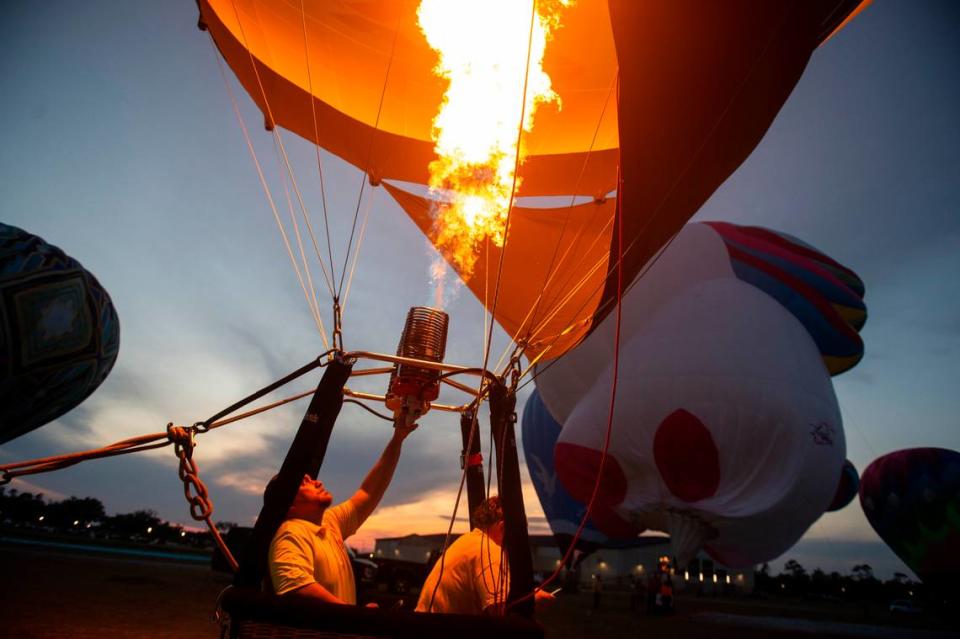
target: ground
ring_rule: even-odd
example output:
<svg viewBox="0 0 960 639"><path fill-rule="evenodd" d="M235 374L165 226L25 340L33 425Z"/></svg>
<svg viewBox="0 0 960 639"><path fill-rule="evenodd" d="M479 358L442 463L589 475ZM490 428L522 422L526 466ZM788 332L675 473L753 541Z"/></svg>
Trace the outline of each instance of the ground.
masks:
<svg viewBox="0 0 960 639"><path fill-rule="evenodd" d="M229 582L229 576L211 571L207 564L178 563L166 560L121 558L59 550L11 546L0 543L0 636L31 638L69 637L75 639L92 637L214 639L220 635L213 616L217 595ZM944 620L918 620L912 624L935 629L896 627L883 609L837 604L771 601L687 598L679 601L677 613L666 618L629 610L629 593L605 592L599 610L592 610L592 594L561 593L555 606L540 616L549 639L642 637L646 639L702 637L751 639L801 637L866 637L930 639L958 636Z"/></svg>

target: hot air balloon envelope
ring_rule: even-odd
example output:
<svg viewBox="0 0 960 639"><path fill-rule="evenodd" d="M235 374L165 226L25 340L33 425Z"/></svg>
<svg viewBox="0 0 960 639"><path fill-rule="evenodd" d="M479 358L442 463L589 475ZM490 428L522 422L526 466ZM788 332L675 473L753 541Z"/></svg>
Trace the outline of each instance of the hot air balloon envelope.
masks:
<svg viewBox="0 0 960 639"><path fill-rule="evenodd" d="M873 461L862 473L859 492L861 505L868 520L877 533L926 585L941 593L957 595L960 591L956 582L960 571L960 452L938 448L915 448L892 452Z"/></svg>
<svg viewBox="0 0 960 639"><path fill-rule="evenodd" d="M555 358L574 346L610 311L617 297L617 278L611 275L622 251L623 281L628 283L650 257L673 235L755 148L796 84L814 50L863 4L858 0L811 0L783 3L760 0L641 2L630 0L579 0L562 11L562 27L555 29L542 59L561 107L541 107L522 145L528 153L518 175L518 196L589 195L601 200L619 187L623 216L620 224L614 224L615 205L565 207L547 212L513 209L503 250L498 246L477 246L477 263L495 265L495 273L479 268L469 273L454 264L475 294L530 357ZM400 183L429 184L429 165L437 158L431 132L449 80L434 73L438 58L418 25L418 2L390 0L343 2L289 3L260 0L199 0L201 19L232 71L261 110L269 127L280 125L321 146L368 173L373 183L383 184L429 238L439 247L430 200L402 187ZM465 2L461 22L470 25L471 15ZM487 3L475 3L475 11L488 11Z"/></svg>
<svg viewBox="0 0 960 639"><path fill-rule="evenodd" d="M78 405L95 390L111 370L119 350L119 321L110 297L92 274L58 248L16 227L0 224L0 444L21 435L63 415Z"/></svg>

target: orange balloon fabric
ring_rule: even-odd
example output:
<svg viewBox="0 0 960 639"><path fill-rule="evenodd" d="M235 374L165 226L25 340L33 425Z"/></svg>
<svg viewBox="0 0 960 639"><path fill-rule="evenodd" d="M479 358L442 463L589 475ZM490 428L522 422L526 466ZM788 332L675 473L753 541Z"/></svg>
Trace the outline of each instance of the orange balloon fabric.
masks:
<svg viewBox="0 0 960 639"><path fill-rule="evenodd" d="M755 148L799 79L814 49L867 3L860 0L753 0L642 2L634 0L578 0L565 12L542 61L563 107L542 106L524 144L529 153L521 169L518 196L587 195L600 200L615 189L621 173L623 255L618 250L614 200L558 210L514 209L507 241L496 319L511 335L524 342L527 356L555 358L580 341L615 304L618 295L616 266L622 261L627 284ZM367 172L375 184L388 180L427 184L429 163L435 158L430 132L446 83L432 72L437 59L417 25L418 0L347 0L303 3L262 0L199 0L201 20L234 73L264 114L267 126L281 125ZM387 188L427 236L431 237L430 202L394 186ZM497 282L479 268L466 283L489 308ZM480 248L479 264L499 259L500 248Z"/></svg>

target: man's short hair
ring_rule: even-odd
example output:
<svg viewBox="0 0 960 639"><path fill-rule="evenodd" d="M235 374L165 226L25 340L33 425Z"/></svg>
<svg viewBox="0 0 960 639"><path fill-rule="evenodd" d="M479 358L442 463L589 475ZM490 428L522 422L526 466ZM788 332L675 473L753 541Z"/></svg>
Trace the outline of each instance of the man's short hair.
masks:
<svg viewBox="0 0 960 639"><path fill-rule="evenodd" d="M493 496L486 499L474 510L473 517L474 522L477 527L484 530L497 523L503 520L503 512L499 496Z"/></svg>
<svg viewBox="0 0 960 639"><path fill-rule="evenodd" d="M279 499L279 491L280 485L279 478L279 474L276 474L270 478L265 487L263 495L264 504L271 503Z"/></svg>

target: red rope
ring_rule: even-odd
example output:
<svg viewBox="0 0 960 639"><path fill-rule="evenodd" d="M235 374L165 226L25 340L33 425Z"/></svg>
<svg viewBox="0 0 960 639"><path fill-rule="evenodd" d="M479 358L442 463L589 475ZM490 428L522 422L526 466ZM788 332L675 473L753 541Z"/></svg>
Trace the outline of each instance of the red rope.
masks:
<svg viewBox="0 0 960 639"><path fill-rule="evenodd" d="M611 439L618 380L619 361L621 334L621 307L623 287L623 223L622 212L623 178L618 166L618 186L616 215L617 219L617 289L616 322L611 396L605 437L600 462L594 487L584 515L581 520L568 548L556 570L535 590L510 604L515 605L534 596L537 590L543 590L557 578L560 572L567 563L574 550L588 519L590 518L598 496Z"/></svg>

